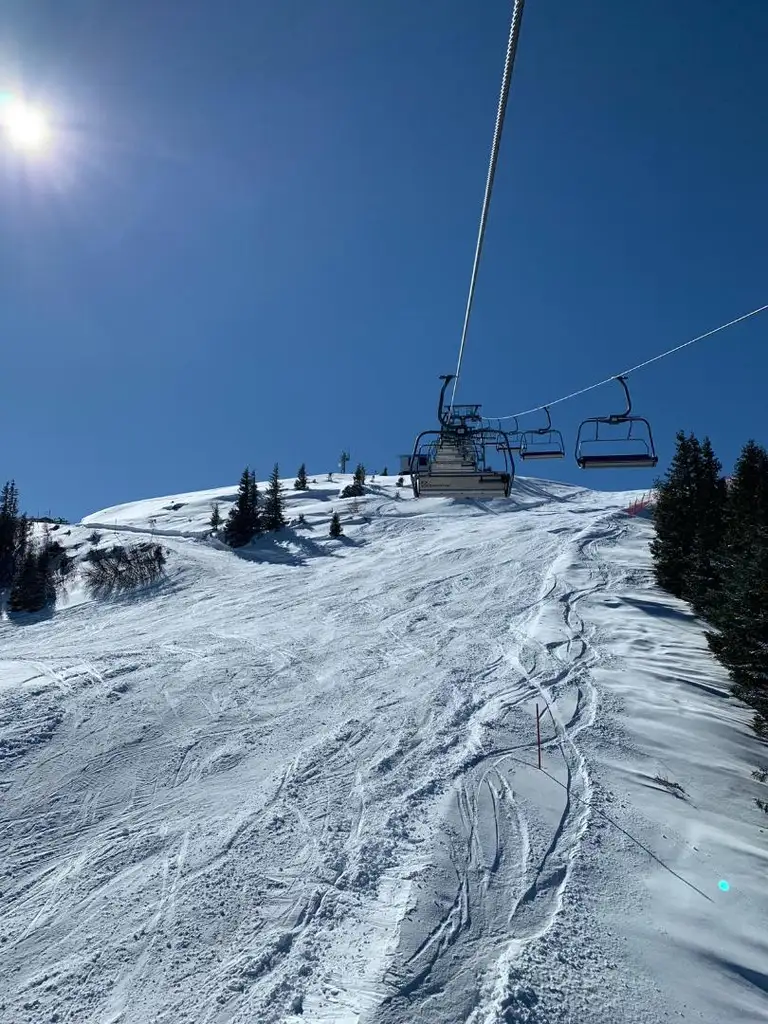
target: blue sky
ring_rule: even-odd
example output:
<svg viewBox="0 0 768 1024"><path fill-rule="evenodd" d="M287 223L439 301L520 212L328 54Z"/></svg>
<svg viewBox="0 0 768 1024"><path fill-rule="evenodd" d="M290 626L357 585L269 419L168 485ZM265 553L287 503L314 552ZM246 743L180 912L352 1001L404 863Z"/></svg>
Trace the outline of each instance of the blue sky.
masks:
<svg viewBox="0 0 768 1024"><path fill-rule="evenodd" d="M371 469L394 468L419 431L433 426L440 374L455 366L508 28L508 0L280 1L136 0L118 5L88 0L6 0L0 12L0 89L19 89L52 112L55 144L43 161L0 148L0 323L3 342L0 478L17 477L26 509L75 517L120 501L229 483L247 462L264 478L276 459L287 477L304 460L315 474L333 468L343 445ZM768 4L740 0L737 17L716 0L651 0L641 5L594 0L528 0L458 400L482 402L486 414L512 413L584 386L766 302L768 141L762 129L768 84ZM679 427L709 434L727 466L748 436L767 443L768 313L645 370L631 379L636 410L652 419L663 466ZM652 472L586 474L570 459L524 471L606 487L650 486ZM618 397L610 386L556 408L570 450L579 418L614 410Z"/></svg>

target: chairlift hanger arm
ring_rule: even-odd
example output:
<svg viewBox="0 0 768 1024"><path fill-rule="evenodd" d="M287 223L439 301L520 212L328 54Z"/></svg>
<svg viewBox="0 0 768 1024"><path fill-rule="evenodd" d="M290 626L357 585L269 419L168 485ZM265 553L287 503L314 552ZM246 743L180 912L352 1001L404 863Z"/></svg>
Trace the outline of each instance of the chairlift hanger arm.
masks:
<svg viewBox="0 0 768 1024"><path fill-rule="evenodd" d="M623 388L627 404L626 410L622 413L588 418L581 422L577 431L575 446L575 459L580 468L651 468L656 466L658 462L650 423L646 418L632 414L631 398L624 375L620 375L615 378ZM605 454L598 454L582 450L582 444L604 443L616 446L628 443L642 443L646 452L631 452L621 451ZM627 425L627 435L619 439L600 437L600 424L614 426ZM581 436L587 424L594 425L594 437L585 439ZM633 428L639 424L643 425L646 437L633 434Z"/></svg>
<svg viewBox="0 0 768 1024"><path fill-rule="evenodd" d="M607 422L615 424L631 420L632 405L631 398L625 375L618 375L615 379L621 386L624 392L626 403L626 409L623 413L617 414L610 414L607 418Z"/></svg>
<svg viewBox="0 0 768 1024"><path fill-rule="evenodd" d="M547 420L547 425L530 431L530 433L534 433L544 435L552 432L551 416L548 407L543 407Z"/></svg>
<svg viewBox="0 0 768 1024"><path fill-rule="evenodd" d="M456 376L453 374L440 375L440 379L444 381L440 394L438 410L438 422L443 425L447 426L450 420L450 408L447 413L444 410L444 404L446 391L451 381Z"/></svg>

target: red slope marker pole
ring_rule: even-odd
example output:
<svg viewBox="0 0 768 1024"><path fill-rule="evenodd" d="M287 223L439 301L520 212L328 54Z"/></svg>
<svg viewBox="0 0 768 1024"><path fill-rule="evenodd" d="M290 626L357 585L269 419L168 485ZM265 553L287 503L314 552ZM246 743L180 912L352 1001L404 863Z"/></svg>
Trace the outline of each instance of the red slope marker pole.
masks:
<svg viewBox="0 0 768 1024"><path fill-rule="evenodd" d="M536 721L537 739L538 761L538 768L542 769L541 756L541 748L540 725L539 705L536 703Z"/></svg>

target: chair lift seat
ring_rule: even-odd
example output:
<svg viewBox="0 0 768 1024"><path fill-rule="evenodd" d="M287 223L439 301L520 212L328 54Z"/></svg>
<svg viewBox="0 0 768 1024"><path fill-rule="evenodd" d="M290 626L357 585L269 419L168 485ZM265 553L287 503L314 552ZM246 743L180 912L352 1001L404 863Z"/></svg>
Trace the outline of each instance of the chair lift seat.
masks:
<svg viewBox="0 0 768 1024"><path fill-rule="evenodd" d="M624 412L603 416L586 418L579 426L576 437L575 456L578 466L583 469L600 468L654 468L658 463L650 423L643 417L632 415L632 403L625 375L619 375L613 379L623 388L626 405ZM646 451L636 452L619 451L605 454L596 454L582 451L582 444L590 445L596 443L617 444L642 443ZM611 427L626 425L628 429L625 437L614 440L599 435L600 425L607 425ZM582 432L587 425L594 426L594 437L582 438ZM642 428L642 435L632 434L635 427Z"/></svg>
<svg viewBox="0 0 768 1024"><path fill-rule="evenodd" d="M624 467L645 468L654 468L658 462L658 456L642 453L635 453L617 454L581 454L576 461L581 469L598 468L620 468Z"/></svg>
<svg viewBox="0 0 768 1024"><path fill-rule="evenodd" d="M479 405L446 407L445 396L448 384L456 375L441 375L442 385L438 407L439 430L424 431L417 436L412 454L407 461L414 497L424 494L460 498L509 496L514 475L514 463L512 459L509 436L500 428L496 430L483 425ZM493 446L504 456L505 470L500 472L492 469L486 463L486 446Z"/></svg>
<svg viewBox="0 0 768 1024"><path fill-rule="evenodd" d="M565 458L565 448L561 432L552 427L551 417L548 407L544 407L547 422L545 426L520 432L518 454L522 460L551 459Z"/></svg>
<svg viewBox="0 0 768 1024"><path fill-rule="evenodd" d="M523 460L548 459L557 459L564 458L564 452L559 449L542 449L538 450L530 448L522 448L518 450L519 457Z"/></svg>

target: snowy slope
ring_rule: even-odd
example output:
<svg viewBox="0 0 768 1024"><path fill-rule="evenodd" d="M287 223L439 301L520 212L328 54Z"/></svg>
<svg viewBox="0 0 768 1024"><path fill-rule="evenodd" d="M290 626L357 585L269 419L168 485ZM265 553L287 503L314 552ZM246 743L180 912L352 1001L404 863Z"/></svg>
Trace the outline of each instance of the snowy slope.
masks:
<svg viewBox="0 0 768 1024"><path fill-rule="evenodd" d="M232 501L234 487L122 505L90 516L65 539L85 551L95 528L106 542L155 533L169 550L169 579L147 594L95 604L76 586L69 604L48 620L0 625L0 1022L174 1022L510 1022L611 1024L685 1019L715 1023L768 1021L766 914L766 818L753 804L762 787L749 776L762 759L745 709L723 695L728 681L706 651L701 624L651 584L647 548L650 525L621 512L635 496L520 479L510 501L397 500L393 479L378 480L355 514L338 497L339 478L288 495L290 515L307 521L256 544L247 558L204 540L212 500ZM333 542L326 531L332 508L342 510L346 537ZM543 771L536 769L535 704L542 706Z"/></svg>

